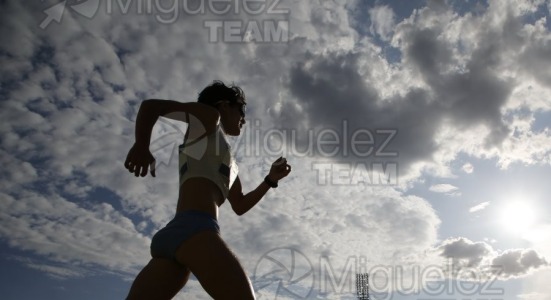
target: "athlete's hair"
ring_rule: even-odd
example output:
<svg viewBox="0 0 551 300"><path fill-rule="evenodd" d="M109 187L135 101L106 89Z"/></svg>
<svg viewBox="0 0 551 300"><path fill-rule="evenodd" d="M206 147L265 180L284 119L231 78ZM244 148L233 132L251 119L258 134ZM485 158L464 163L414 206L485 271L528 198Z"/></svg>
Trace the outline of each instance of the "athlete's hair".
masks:
<svg viewBox="0 0 551 300"><path fill-rule="evenodd" d="M219 80L215 80L212 84L204 88L199 94L198 98L198 102L213 106L214 106L220 101L228 101L233 104L240 100L240 101L245 102L245 95L243 91L240 87L233 85L228 86Z"/></svg>

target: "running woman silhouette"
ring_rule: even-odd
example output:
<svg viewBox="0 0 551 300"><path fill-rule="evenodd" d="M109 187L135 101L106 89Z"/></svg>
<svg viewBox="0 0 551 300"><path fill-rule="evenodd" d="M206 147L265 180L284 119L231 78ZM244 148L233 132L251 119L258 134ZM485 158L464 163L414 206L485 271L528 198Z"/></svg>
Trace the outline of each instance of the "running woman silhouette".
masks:
<svg viewBox="0 0 551 300"><path fill-rule="evenodd" d="M220 81L215 81L199 94L198 101L185 103L176 101L151 99L143 101L137 114L135 133L136 142L130 149L124 164L128 171L136 176L145 176L149 173L155 178L155 160L149 149L152 128L160 116L189 123L183 144L179 148L179 169L180 183L179 194L175 217L152 238L151 249L152 258L136 277L126 299L171 299L184 287L189 277L190 272L194 274L207 293L215 299L256 299L251 283L239 261L221 237L217 220L219 207L228 199L234 212L238 215L244 214L259 202L269 189L277 187L279 181L291 172L291 167L282 156L271 165L270 171L256 189L244 194L235 163L225 136L236 136L240 134L245 120L245 112L246 102L244 92L237 86L228 86Z"/></svg>

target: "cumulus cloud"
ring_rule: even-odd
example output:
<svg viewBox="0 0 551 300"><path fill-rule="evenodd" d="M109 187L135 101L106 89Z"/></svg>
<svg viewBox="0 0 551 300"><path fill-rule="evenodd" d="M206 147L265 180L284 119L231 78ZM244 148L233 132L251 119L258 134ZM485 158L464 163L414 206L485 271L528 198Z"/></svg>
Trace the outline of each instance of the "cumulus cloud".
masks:
<svg viewBox="0 0 551 300"><path fill-rule="evenodd" d="M532 270L542 267L545 267L549 265L547 261L533 249L517 249L513 250L508 250L493 258L491 262L493 266L498 266L500 270L499 276L506 278L513 277L518 277L527 274Z"/></svg>
<svg viewBox="0 0 551 300"><path fill-rule="evenodd" d="M401 50L403 57L401 64L409 67L394 76L395 70L380 54L381 50L374 47L366 47L345 51L308 52L292 66L289 76L288 86L292 97L279 111L286 128L294 128L300 131L306 128L334 129L340 137L347 134L342 128L343 119L347 122L346 129L350 132L366 129L397 129L397 134L388 145L388 149L397 149L400 158L388 157L375 157L384 161L399 160L402 175L407 175L419 165L437 168L432 162L432 157L438 157L440 162L452 160L459 150L477 156L482 154L501 157L503 165L514 158L504 148L519 147L522 143L512 142L511 129L504 119L502 111L512 99L515 85L526 79L523 75L504 71L511 70L510 58L521 54L518 42L514 37L520 35L524 41L540 39L525 32L531 25L523 26L515 16L508 14L500 16L498 23L488 14L477 17L470 15L460 18L452 13L448 7L437 6L424 8L416 12L416 18L410 18L396 24L393 45ZM514 152L535 154L534 150L543 152L537 156L544 158L549 149L538 146L529 151L519 150ZM366 158L350 155L345 158L341 156L333 158L339 160L353 160ZM304 148L308 141L299 137L294 141ZM375 138L374 145L382 145L383 137ZM386 76L379 76L379 70L387 71ZM395 82L399 78L404 84L400 85ZM499 24L511 24L506 29ZM548 134L542 134L543 139L549 138ZM458 49L458 43L466 46ZM390 90L396 84L396 91Z"/></svg>
<svg viewBox="0 0 551 300"><path fill-rule="evenodd" d="M0 22L1 101L0 159L6 170L0 174L1 197L0 236L11 248L32 251L51 263L31 262L33 268L59 276L81 276L91 270L66 268L70 262L90 263L125 277L136 272L147 260L150 235L173 216L177 192L177 172L173 146L155 153L163 164L156 178L133 178L121 165L133 141L133 128L138 105L145 98L155 98L194 101L200 88L217 78L243 86L249 101L249 125L263 139L270 128L285 131L289 138L280 153L295 145L297 150L316 146L311 154L289 153L288 158L294 165L292 177L265 198L250 216L234 217L226 204L221 209L222 234L251 271L261 254L277 246L298 247L310 256L331 255L341 266L349 255L367 255L376 263L390 260L400 263L409 255L419 256L436 243L439 217L424 199L407 195L391 187L320 185L313 164L318 162L337 163L398 163L400 182L404 186L427 170L438 176L446 173L447 165L461 153L484 158L495 157L504 168L512 162L549 163L551 139L548 131L531 132L531 118L519 118L521 107L530 115L550 109L549 34L543 19L526 25L521 18L534 7L527 4L521 9L511 3L491 1L488 8L479 14L458 15L443 3L432 2L399 21L389 6L378 6L370 9L371 31L399 52L401 58L388 61L382 48L357 29L364 24L354 12L356 4L325 1L318 5L303 1L285 1L280 5L290 8L290 41L278 44L211 42L203 21L222 17L210 14L182 15L176 23L160 25L154 16L124 13L116 9L109 16L103 7L90 21L67 10L61 23L53 23L43 31L37 29L45 4L40 2L3 1ZM503 265L507 275L518 276L545 265L536 252L511 250L497 255L489 245L462 240L447 240L440 249L446 255L474 268L490 258ZM254 141L240 139L237 154L246 190L253 189L266 170L266 147L260 147L258 154L243 154L244 149L254 149ZM159 122L152 137L157 142L168 136L181 142L183 126ZM334 155L325 155L321 143L309 139L309 132L330 142L331 135L321 136L325 129L337 134L339 151ZM456 186L444 185L432 187L435 192L456 193ZM365 156L351 150L352 135L366 143L357 145ZM462 169L469 174L473 168L466 164ZM247 20L248 16L241 14L233 17ZM108 192L96 195L98 188Z"/></svg>
<svg viewBox="0 0 551 300"><path fill-rule="evenodd" d="M12 247L30 251L50 259L54 262L68 264L75 262L82 264L92 264L111 269L120 275L127 275L136 271L135 267L148 258L149 239L137 231L133 222L109 205L104 203L93 204L88 209L76 203L52 194L48 196L29 191L17 192L14 197L2 193L2 205L3 209L0 215L0 220L3 225L0 233ZM29 266L40 269L58 276L69 276L86 273L86 267L74 268L66 266L67 272L63 273L63 266L49 266L46 264L30 263Z"/></svg>
<svg viewBox="0 0 551 300"><path fill-rule="evenodd" d="M382 6L377 6L369 10L369 13L371 21L370 31L374 34L379 35L383 40L388 41L390 40L395 23L395 17L394 12L391 7L384 5Z"/></svg>
<svg viewBox="0 0 551 300"><path fill-rule="evenodd" d="M471 213L472 213L483 210L491 203L488 201L486 201L470 208L469 211Z"/></svg>
<svg viewBox="0 0 551 300"><path fill-rule="evenodd" d="M450 184L437 184L429 187L429 190L433 192L440 193L452 194L456 195L458 190L458 187L455 186Z"/></svg>
<svg viewBox="0 0 551 300"><path fill-rule="evenodd" d="M460 266L473 267L480 265L486 256L492 254L493 250L491 246L483 242L473 242L467 239L463 238L458 238L444 241L440 247L442 256L448 258L452 258L456 264L459 264Z"/></svg>
<svg viewBox="0 0 551 300"><path fill-rule="evenodd" d="M384 257L399 257L405 253L421 253L434 242L440 220L427 202L419 197L405 196L396 191L359 184L355 186L346 185L335 187L328 184L319 184L309 193L293 196L291 191L298 191L308 182L314 182L318 180L310 172L305 162L295 161L293 169L297 171L292 175L288 182L269 194L265 200L254 209L259 218L239 218L229 214L221 214L221 223L231 228L243 228L245 231L227 231L222 234L230 240L245 242L248 246L246 252L252 255L282 246L297 247L315 261L320 253L337 258L345 258L351 255L365 255L375 261L384 261ZM248 168L242 176L243 182L251 182L262 171L253 166ZM365 247L372 241L381 241L380 247L386 247L384 253Z"/></svg>
<svg viewBox="0 0 551 300"><path fill-rule="evenodd" d="M465 173L470 174L474 172L474 166L471 164L469 163L467 163L462 166L462 169Z"/></svg>
<svg viewBox="0 0 551 300"><path fill-rule="evenodd" d="M549 265L545 258L533 249L513 249L502 251L496 251L488 244L484 242L473 242L465 238L446 239L438 248L441 256L447 259L451 259L453 263L453 270L448 270L454 274L458 274L460 270L465 268L477 271L476 278L480 279L489 278L496 278L505 279L519 277L529 274L538 269L548 267Z"/></svg>

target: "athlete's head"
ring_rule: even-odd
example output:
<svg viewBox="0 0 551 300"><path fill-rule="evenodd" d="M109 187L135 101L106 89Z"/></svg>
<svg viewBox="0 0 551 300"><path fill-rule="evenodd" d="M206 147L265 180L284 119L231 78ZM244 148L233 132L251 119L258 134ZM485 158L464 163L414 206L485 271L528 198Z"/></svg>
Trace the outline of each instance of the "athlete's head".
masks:
<svg viewBox="0 0 551 300"><path fill-rule="evenodd" d="M233 135L239 135L242 127L245 122L245 112L246 104L244 92L240 87L234 85L228 86L221 81L216 80L210 85L205 88L199 93L198 102L216 107L220 113L220 121L226 134Z"/></svg>

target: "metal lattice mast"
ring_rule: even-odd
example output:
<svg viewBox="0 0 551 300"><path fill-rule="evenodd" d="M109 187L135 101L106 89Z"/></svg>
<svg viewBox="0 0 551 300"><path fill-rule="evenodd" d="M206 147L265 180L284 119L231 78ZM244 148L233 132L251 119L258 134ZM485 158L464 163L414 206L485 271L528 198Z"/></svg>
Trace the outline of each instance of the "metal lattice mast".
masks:
<svg viewBox="0 0 551 300"><path fill-rule="evenodd" d="M361 300L370 300L369 295L369 277L367 273L359 273L361 274L356 274L356 283L358 299Z"/></svg>

